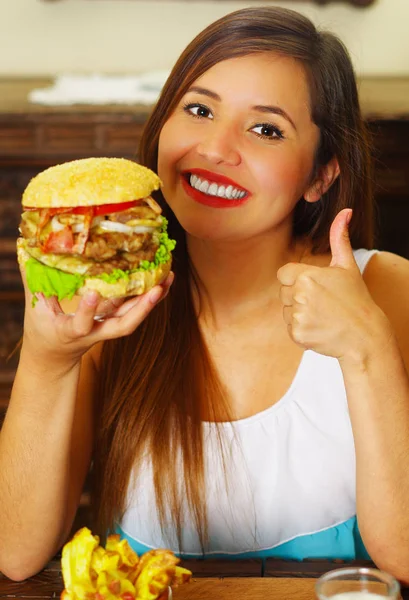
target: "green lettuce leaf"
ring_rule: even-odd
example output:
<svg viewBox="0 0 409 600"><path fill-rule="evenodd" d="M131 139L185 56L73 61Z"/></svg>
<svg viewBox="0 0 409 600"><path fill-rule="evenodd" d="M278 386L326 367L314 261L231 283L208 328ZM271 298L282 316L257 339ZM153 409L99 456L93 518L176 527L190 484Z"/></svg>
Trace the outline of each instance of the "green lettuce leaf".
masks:
<svg viewBox="0 0 409 600"><path fill-rule="evenodd" d="M33 294L40 293L47 297L56 296L60 302L64 298L72 298L76 292L84 283L84 277L80 275L68 273L45 265L31 257L25 264L25 268L28 287ZM32 301L35 303L35 296Z"/></svg>
<svg viewBox="0 0 409 600"><path fill-rule="evenodd" d="M47 297L53 296L57 296L59 301L65 298L71 299L77 291L84 283L86 276L65 272L55 268L47 266L32 257L25 264L28 287L33 294L40 293ZM103 280L108 283L114 283L122 278L129 279L131 272L140 271L154 270L161 264L168 262L177 242L169 238L167 232L167 220L163 217L163 222L159 239L160 244L153 261L142 261L137 269L130 271L124 271L120 269L115 269L109 274L105 273L95 276ZM35 295L32 303L36 302Z"/></svg>

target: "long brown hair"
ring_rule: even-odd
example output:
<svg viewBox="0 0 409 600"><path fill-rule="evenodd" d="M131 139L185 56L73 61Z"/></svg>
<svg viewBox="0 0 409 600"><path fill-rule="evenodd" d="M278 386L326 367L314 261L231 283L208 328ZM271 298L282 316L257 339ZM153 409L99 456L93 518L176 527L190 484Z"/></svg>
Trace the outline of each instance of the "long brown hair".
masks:
<svg viewBox="0 0 409 600"><path fill-rule="evenodd" d="M137 470L143 455L148 451L152 464L158 514L165 531L165 516L169 508L182 552L182 497L186 498L204 550L207 542L206 497L202 421L202 409L214 422L228 419L228 401L200 332L191 294L194 273L189 261L184 232L159 192L157 198L169 220L169 234L178 241L174 256L175 282L168 297L160 303L133 335L104 344L102 356L99 397L101 402L94 462L94 503L97 507L98 530L102 534L118 521L126 508L126 490L133 470ZM320 129L320 142L316 153L313 179L319 168L336 155L340 166L340 176L319 202L310 205L301 198L294 213L294 236L309 236L315 252L328 252L329 226L341 208L350 207L354 209L350 230L353 247L372 247L372 201L369 152L364 123L361 116L355 79L350 59L344 45L332 34L318 31L308 19L293 11L281 8L249 8L231 13L209 26L190 43L175 65L147 124L141 141L139 161L153 170L157 169L159 135L163 126L193 82L215 64L223 60L255 53L274 52L297 59L303 64L308 78L311 100L311 117Z"/></svg>

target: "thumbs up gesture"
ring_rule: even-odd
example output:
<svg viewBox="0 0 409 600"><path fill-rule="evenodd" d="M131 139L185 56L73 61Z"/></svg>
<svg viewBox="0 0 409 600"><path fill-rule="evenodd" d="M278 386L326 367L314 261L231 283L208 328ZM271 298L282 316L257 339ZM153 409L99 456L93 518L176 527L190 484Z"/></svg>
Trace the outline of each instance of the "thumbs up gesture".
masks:
<svg viewBox="0 0 409 600"><path fill-rule="evenodd" d="M372 318L379 318L380 309L373 300L364 282L355 260L349 238L348 225L352 215L352 209L344 209L337 214L331 226L330 233L331 261L328 267L321 267L298 263L289 263L280 268L277 274L278 279L281 284L280 297L283 307L283 315L290 336L294 342L306 349L311 349L322 354L340 359L357 357L371 344Z"/></svg>

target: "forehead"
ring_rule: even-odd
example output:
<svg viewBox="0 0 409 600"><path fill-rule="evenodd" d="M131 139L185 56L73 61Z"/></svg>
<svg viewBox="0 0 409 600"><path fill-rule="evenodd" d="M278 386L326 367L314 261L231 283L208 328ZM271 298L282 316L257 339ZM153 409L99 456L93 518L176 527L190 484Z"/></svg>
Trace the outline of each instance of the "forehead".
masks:
<svg viewBox="0 0 409 600"><path fill-rule="evenodd" d="M305 69L301 62L292 58L270 52L268 53L256 54L224 60L213 66L195 81L195 85L210 89L218 94L222 100L235 101L239 104L256 105L279 105L296 115L306 114L310 116L310 93Z"/></svg>

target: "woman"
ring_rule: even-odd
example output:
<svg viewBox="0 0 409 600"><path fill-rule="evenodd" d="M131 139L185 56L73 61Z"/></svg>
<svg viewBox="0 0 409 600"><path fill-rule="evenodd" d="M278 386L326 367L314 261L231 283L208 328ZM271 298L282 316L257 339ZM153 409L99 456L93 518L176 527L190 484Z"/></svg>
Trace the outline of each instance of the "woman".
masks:
<svg viewBox="0 0 409 600"><path fill-rule="evenodd" d="M266 7L237 11L212 24L189 45L176 65L146 127L141 146L141 162L158 171L164 185L159 198L170 221L169 232L177 241L173 276L145 296L127 301L104 324L94 325L98 297L85 296L74 318L61 315L53 303L41 300L34 309L27 303L21 359L0 443L1 506L0 545L0 569L17 580L38 571L66 539L78 505L83 483L93 456L94 496L99 534L116 527L138 552L163 544L187 556L257 556L353 558L368 554L379 566L409 582L408 509L409 393L405 362L409 360L409 323L405 299L409 291L408 261L390 254L364 250L372 247L372 203L368 149L351 64L343 45L332 35L318 32L306 18L285 9Z"/></svg>

